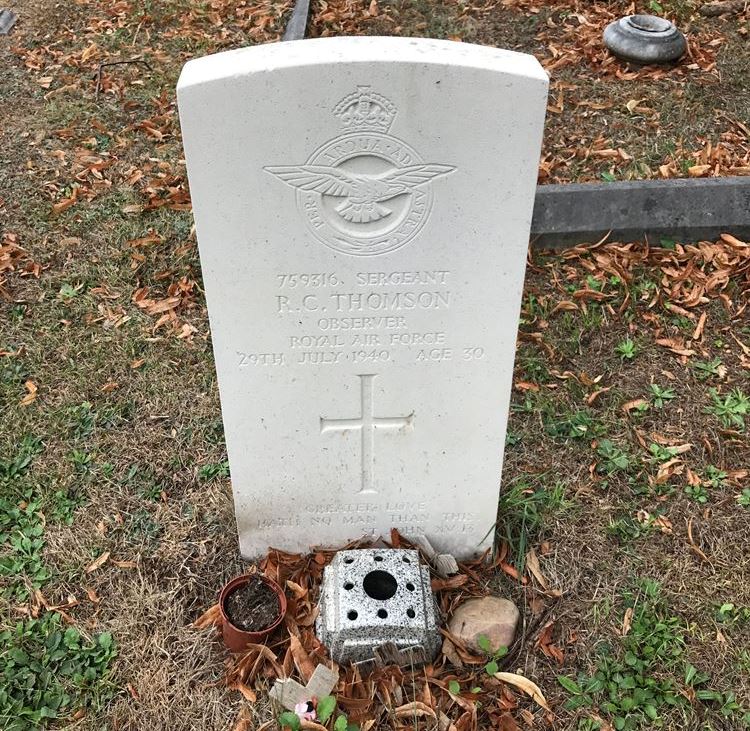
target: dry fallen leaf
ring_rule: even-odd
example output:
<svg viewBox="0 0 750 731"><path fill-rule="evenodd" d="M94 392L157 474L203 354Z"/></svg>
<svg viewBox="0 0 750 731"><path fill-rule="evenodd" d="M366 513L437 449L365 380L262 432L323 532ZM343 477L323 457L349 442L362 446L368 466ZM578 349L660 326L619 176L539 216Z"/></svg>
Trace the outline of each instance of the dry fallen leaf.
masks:
<svg viewBox="0 0 750 731"><path fill-rule="evenodd" d="M514 673L504 672L499 672L494 674L495 678L501 681L517 687L528 695L543 708L549 712L552 712L545 698L540 689L534 682L523 676Z"/></svg>
<svg viewBox="0 0 750 731"><path fill-rule="evenodd" d="M397 718L412 717L422 717L427 716L432 718L436 718L436 715L435 711L423 703L418 701L413 701L413 702L403 705L395 709L395 715Z"/></svg>
<svg viewBox="0 0 750 731"><path fill-rule="evenodd" d="M35 400L37 396L38 388L34 382L30 380L28 380L24 383L27 393L20 401L20 405L27 406Z"/></svg>
<svg viewBox="0 0 750 731"><path fill-rule="evenodd" d="M85 573L91 573L95 571L105 564L109 559L111 552L107 551L102 554L90 564L85 568Z"/></svg>
<svg viewBox="0 0 750 731"><path fill-rule="evenodd" d="M627 636L631 628L634 611L633 607L628 607L624 614L621 633L623 637Z"/></svg>
<svg viewBox="0 0 750 731"><path fill-rule="evenodd" d="M204 629L209 627L220 626L222 622L221 614L219 604L217 603L204 612L202 615L195 620L192 626L196 629Z"/></svg>
<svg viewBox="0 0 750 731"><path fill-rule="evenodd" d="M640 409L648 405L648 401L641 398L629 401L622 405L622 409L625 413L629 413L632 409Z"/></svg>
<svg viewBox="0 0 750 731"><path fill-rule="evenodd" d="M295 666L307 684L315 671L315 665L302 645L298 637L290 632L290 650L293 656Z"/></svg>

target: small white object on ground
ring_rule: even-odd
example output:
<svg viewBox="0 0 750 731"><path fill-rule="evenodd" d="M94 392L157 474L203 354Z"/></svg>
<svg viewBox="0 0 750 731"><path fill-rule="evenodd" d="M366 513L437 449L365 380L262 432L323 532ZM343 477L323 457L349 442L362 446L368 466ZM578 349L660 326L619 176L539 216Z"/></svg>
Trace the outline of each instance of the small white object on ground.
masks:
<svg viewBox="0 0 750 731"><path fill-rule="evenodd" d="M292 679L277 679L269 694L272 699L276 701L287 710L294 711L296 706L314 698L319 699L330 694L338 681L338 674L320 663L315 669L306 687Z"/></svg>

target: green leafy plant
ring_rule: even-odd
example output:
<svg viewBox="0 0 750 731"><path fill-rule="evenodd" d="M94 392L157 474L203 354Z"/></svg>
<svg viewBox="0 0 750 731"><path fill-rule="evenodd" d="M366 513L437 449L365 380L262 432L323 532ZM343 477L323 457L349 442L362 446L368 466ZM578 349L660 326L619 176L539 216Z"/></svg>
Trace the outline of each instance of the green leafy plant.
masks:
<svg viewBox="0 0 750 731"><path fill-rule="evenodd" d="M460 684L455 680L451 680L448 684L448 689L450 693L454 695L458 695L461 691Z"/></svg>
<svg viewBox="0 0 750 731"><path fill-rule="evenodd" d="M649 447L649 451L654 461L661 463L668 461L678 454L679 454L679 450L675 447L666 447L656 443L651 443Z"/></svg>
<svg viewBox="0 0 750 731"><path fill-rule="evenodd" d="M517 558L517 568L522 572L528 545L539 531L546 516L552 513L566 509L568 504L565 499L566 485L559 481L550 486L539 484L533 487L523 479L517 479L506 487L500 494L497 533L507 541Z"/></svg>
<svg viewBox="0 0 750 731"><path fill-rule="evenodd" d="M728 473L712 465L708 465L705 471L705 479L712 487L717 488L724 486L728 477Z"/></svg>
<svg viewBox="0 0 750 731"><path fill-rule="evenodd" d="M628 593L624 595L625 611L630 623L628 632L615 646L605 645L600 646L597 670L592 677L580 676L577 681L569 678L557 678L570 695L565 706L570 709L595 705L610 718L611 725L618 731L629 731L633 729L650 729L661 724L661 712L667 707L686 703L685 698L680 695L674 677L670 674L679 663L685 646L682 620L671 615L660 595L660 586L656 581L644 580L637 594Z"/></svg>
<svg viewBox="0 0 750 731"><path fill-rule="evenodd" d="M316 711L318 721L322 724L325 724L335 711L336 707L336 700L334 696L329 695L323 697L318 700Z"/></svg>
<svg viewBox="0 0 750 731"><path fill-rule="evenodd" d="M704 486L699 484L700 485L687 485L684 489L684 493L693 500L701 504L704 504L708 502L709 496Z"/></svg>
<svg viewBox="0 0 750 731"><path fill-rule="evenodd" d="M637 344L629 337L626 337L625 339L617 344L614 351L619 354L622 360L631 360L635 358L638 352Z"/></svg>
<svg viewBox="0 0 750 731"><path fill-rule="evenodd" d="M590 412L586 410L578 410L560 417L547 419L545 425L546 432L553 438L574 439L580 439L593 436L601 431Z"/></svg>
<svg viewBox="0 0 750 731"><path fill-rule="evenodd" d="M44 535L44 524L39 501L35 496L34 489L27 479L27 473L35 456L41 449L41 441L26 436L22 441L15 455L7 461L0 461L0 576L11 577L3 592L5 599L24 601L31 591L39 588L49 579L49 573L43 561Z"/></svg>
<svg viewBox="0 0 750 731"><path fill-rule="evenodd" d="M720 377L722 376L725 369L720 358L715 358L708 361L695 361L692 365L696 371L699 379L705 380L713 376Z"/></svg>
<svg viewBox="0 0 750 731"><path fill-rule="evenodd" d="M344 714L337 716L337 717L334 723L334 731L360 731L359 725L354 723L349 722L348 717Z"/></svg>
<svg viewBox="0 0 750 731"><path fill-rule="evenodd" d="M631 467L631 459L627 453L608 439L603 439L597 445L596 452L602 460L597 467L598 471L610 475L619 472L625 472Z"/></svg>
<svg viewBox="0 0 750 731"><path fill-rule="evenodd" d="M489 638L484 635L479 635L477 638L477 643L482 651L486 653L490 659L488 663L485 666L485 670L487 674L492 676L499 671L499 666L498 661L507 655L508 649L507 647L501 647L494 649L491 645Z"/></svg>
<svg viewBox="0 0 750 731"><path fill-rule="evenodd" d="M673 400L676 396L674 390L669 388L662 388L657 384L653 383L650 384L651 400L655 408L662 408L666 402Z"/></svg>
<svg viewBox="0 0 750 731"><path fill-rule="evenodd" d="M750 398L740 388L736 388L723 397L718 393L717 389L710 389L710 395L713 403L706 409L707 413L711 414L717 417L722 426L729 428L733 427L743 430L745 426L745 416L750 414Z"/></svg>
<svg viewBox="0 0 750 731"><path fill-rule="evenodd" d="M739 505L746 508L750 508L750 488L744 488L741 494L737 496L737 501Z"/></svg>
<svg viewBox="0 0 750 731"><path fill-rule="evenodd" d="M68 409L68 427L75 439L84 439L90 436L93 432L95 427L97 415L93 410L90 402L86 401L78 405Z"/></svg>
<svg viewBox="0 0 750 731"><path fill-rule="evenodd" d="M292 711L286 711L281 713L277 720L279 725L282 729L291 729L291 731L298 731L301 727L301 722L299 716Z"/></svg>
<svg viewBox="0 0 750 731"><path fill-rule="evenodd" d="M19 622L15 628L0 633L0 718L9 720L9 725L3 725L4 731L24 731L45 726L48 720L63 718L82 708L98 708L112 696L115 687L109 682L109 666L117 652L111 633L102 633L91 639L86 638L74 627L63 628L59 614L49 613L40 618Z"/></svg>
<svg viewBox="0 0 750 731"><path fill-rule="evenodd" d="M76 509L83 504L83 500L81 496L72 490L57 490L54 494L45 501L45 505L49 504L45 509L45 514L55 522L71 525L73 521L73 515Z"/></svg>
<svg viewBox="0 0 750 731"><path fill-rule="evenodd" d="M642 523L628 515L613 519L611 518L607 530L610 534L616 537L623 542L631 541L648 535L652 533L652 522Z"/></svg>
<svg viewBox="0 0 750 731"><path fill-rule="evenodd" d="M716 609L716 620L721 623L728 624L750 625L750 607L737 607L734 603L726 602Z"/></svg>
<svg viewBox="0 0 750 731"><path fill-rule="evenodd" d="M210 481L217 478L226 478L230 476L229 461L225 460L218 463L210 463L202 466L199 470L199 478L204 481Z"/></svg>

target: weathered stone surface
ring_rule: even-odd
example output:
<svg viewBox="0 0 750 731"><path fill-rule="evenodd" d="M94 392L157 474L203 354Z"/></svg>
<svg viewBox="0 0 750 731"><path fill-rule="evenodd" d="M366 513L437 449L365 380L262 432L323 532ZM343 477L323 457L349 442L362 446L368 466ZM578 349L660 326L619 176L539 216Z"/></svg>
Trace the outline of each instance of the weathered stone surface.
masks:
<svg viewBox="0 0 750 731"><path fill-rule="evenodd" d="M624 181L602 183L544 185L537 188L532 229L532 245L536 248L556 248L598 241L609 234L610 241L636 241L645 239L657 247L662 237L673 239L684 243L716 239L722 233L730 233L743 240L750 238L750 179L746 177Z"/></svg>
<svg viewBox="0 0 750 731"><path fill-rule="evenodd" d="M627 16L611 23L606 27L603 36L605 44L609 50L620 58L640 64L665 63L676 61L685 53L687 46L685 37L672 22L656 16L640 14Z"/></svg>
<svg viewBox="0 0 750 731"><path fill-rule="evenodd" d="M339 663L368 661L376 658L376 649L388 643L401 650L409 650L418 645L425 649L425 659L432 660L439 649L441 637L438 630L437 611L431 588L428 568L420 565L418 551L399 549L364 549L339 552L331 563L325 568L316 627L318 637L328 648L332 658ZM417 659L416 652L409 655Z"/></svg>
<svg viewBox="0 0 750 731"><path fill-rule="evenodd" d="M465 558L491 545L496 517L518 321L547 92L547 75L532 56L462 43L410 38L339 37L252 46L188 62L178 84L179 108L216 363L241 549L246 558L265 553L270 545L297 552L313 545L339 545L362 536L388 536L391 528L428 535L438 553Z"/></svg>
<svg viewBox="0 0 750 731"><path fill-rule="evenodd" d="M8 34L15 24L17 20L17 16L13 11L6 9L0 9L0 35L4 35Z"/></svg>
<svg viewBox="0 0 750 731"><path fill-rule="evenodd" d="M477 652L483 652L477 642L477 638L482 635L487 637L493 650L503 647L508 647L512 644L520 615L516 605L510 600L492 596L481 598L471 599L463 603L456 609L451 618L448 627L449 631L464 642L467 647Z"/></svg>

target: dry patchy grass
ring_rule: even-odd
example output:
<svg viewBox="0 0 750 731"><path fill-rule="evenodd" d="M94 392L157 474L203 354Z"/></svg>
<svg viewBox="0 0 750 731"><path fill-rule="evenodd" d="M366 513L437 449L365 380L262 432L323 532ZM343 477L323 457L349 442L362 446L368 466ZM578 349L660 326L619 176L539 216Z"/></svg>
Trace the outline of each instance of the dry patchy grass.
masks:
<svg viewBox="0 0 750 731"><path fill-rule="evenodd" d="M0 461L7 466L36 438L33 460L22 476L2 483L2 497L17 502L39 499L44 545L39 557L49 574L36 597L27 574L3 578L2 627L56 604L87 635L111 630L119 649L112 676L116 695L75 720L62 715L59 728L231 729L244 702L223 685L225 655L217 642L189 626L213 601L222 581L240 571L216 386L174 104L173 87L182 62L195 55L279 37L289 2L138 3L85 0L67 6L39 0L17 5L20 26L0 44L5 79L0 91L0 223L12 268L0 272ZM704 299L688 305L657 256L642 260L626 285L602 265L600 250L570 258L537 256L529 268L498 533L510 547L509 560L530 582L522 585L500 572L496 587L516 598L524 613L524 632L508 663L538 681L556 711L555 729L583 729L595 709L563 710L569 695L555 677L595 673L604 644L619 648L628 598L647 578L661 581L660 596L685 633L684 661L711 675L711 686L750 707L749 545L750 511L739 502L747 487L748 430L718 420L712 387L723 399L734 390L749 394L746 267L737 259ZM728 167L742 163L747 133L733 122L712 128L717 119L735 118L747 98L739 77L745 57L738 49L743 18L706 23L705 62L710 65L714 48L720 74L703 68L618 79L595 53L553 74L553 104L564 91L562 111L551 113L542 177L592 179L611 169L611 158L561 153L579 147L570 130L586 135L585 149L624 149L637 160L677 175L695 162L702 135L722 143ZM336 2L317 6L314 33L351 29L450 36L520 47L546 57L552 44L567 52L576 5L459 8L455 3L381 2L378 16L365 15L370 3L352 3L338 16ZM741 713L722 716L720 703L696 700L665 718L666 728L741 728ZM93 93L97 64L141 55L152 66L126 65L105 70L100 98ZM549 586L563 593L550 597L528 573L527 552L534 547ZM664 455L650 446L692 445L660 478ZM641 120L620 109L629 98L647 99ZM655 340L671 338L695 353L682 357ZM665 671L686 693L681 662ZM675 391L657 408L651 384ZM536 707L518 699L540 728L547 723ZM682 101L699 98L699 113L680 113ZM628 339L636 346L632 361L616 351ZM592 6L596 21L621 8ZM647 400L649 409L622 411L624 403ZM629 174L631 161L619 159L614 174ZM628 468L611 470L620 453L627 455ZM268 710L261 701L251 712L264 721ZM576 298L576 292L594 290L604 298ZM562 662L544 649L550 642L561 650ZM681 275L691 266L689 257L674 266ZM704 332L692 338L704 312ZM720 32L728 43L711 47Z"/></svg>

